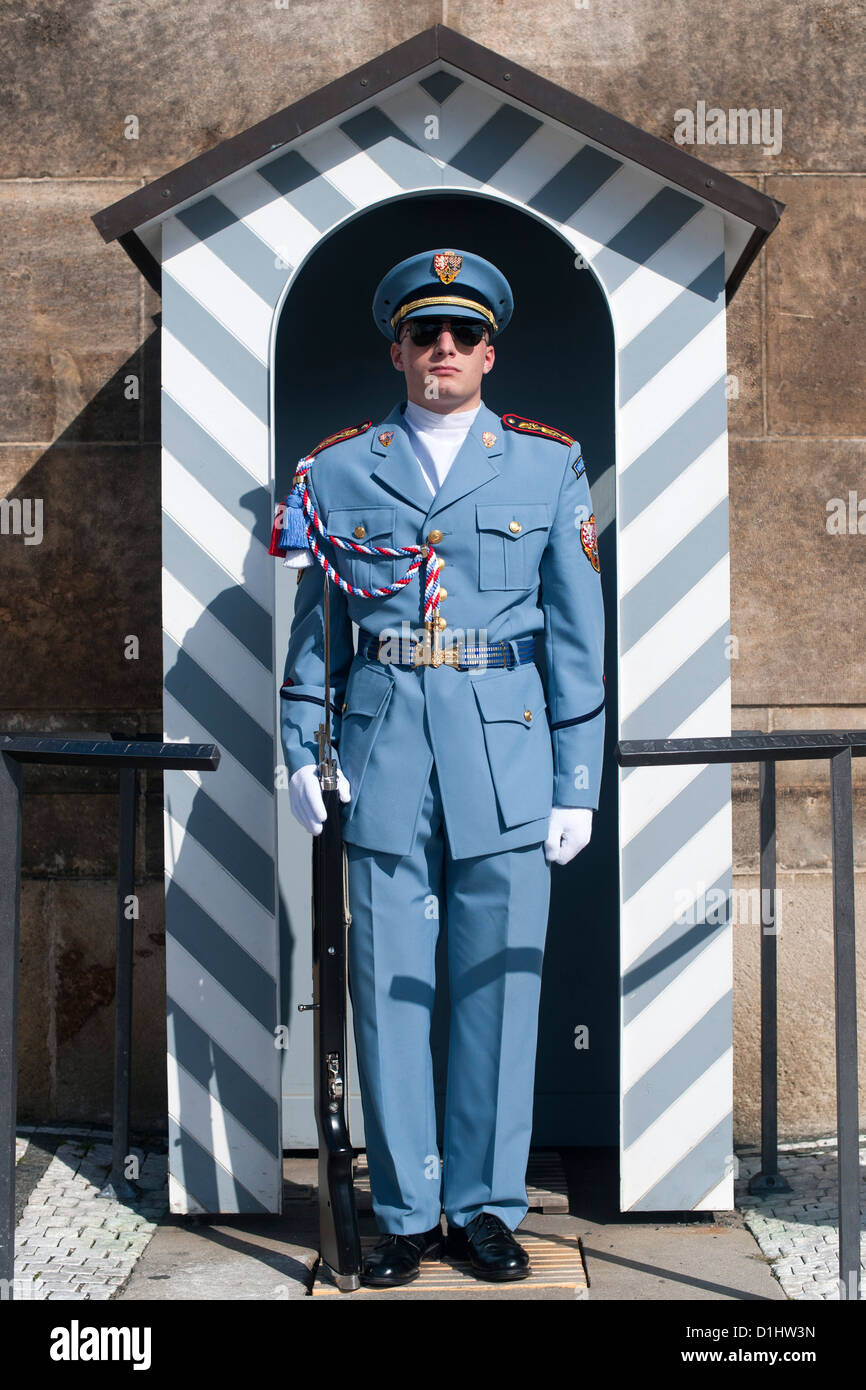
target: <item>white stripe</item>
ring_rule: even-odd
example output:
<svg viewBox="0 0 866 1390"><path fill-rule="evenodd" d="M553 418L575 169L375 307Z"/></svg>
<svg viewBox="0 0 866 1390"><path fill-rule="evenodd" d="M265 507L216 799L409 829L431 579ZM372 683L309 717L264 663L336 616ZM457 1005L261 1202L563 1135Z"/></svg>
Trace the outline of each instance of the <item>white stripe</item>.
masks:
<svg viewBox="0 0 866 1390"><path fill-rule="evenodd" d="M216 254L175 216L165 223L163 272L171 275L187 292L193 296L259 360L266 365L272 308ZM163 381L167 377L163 367Z"/></svg>
<svg viewBox="0 0 866 1390"><path fill-rule="evenodd" d="M620 717L623 722L670 678L674 673L729 617L730 591L730 555L726 554L620 658ZM658 737L668 736L666 730L658 730Z"/></svg>
<svg viewBox="0 0 866 1390"><path fill-rule="evenodd" d="M163 627L166 633L243 709L270 735L273 728L273 702L274 684L272 676L237 638L164 567L162 588L163 600Z"/></svg>
<svg viewBox="0 0 866 1390"><path fill-rule="evenodd" d="M439 131L439 139L436 143L436 157L447 165L453 155L469 142L472 138L503 104L500 99L492 96L489 88L466 79L450 97L442 110ZM438 114L438 108L431 100L431 110Z"/></svg>
<svg viewBox="0 0 866 1390"><path fill-rule="evenodd" d="M574 228L594 249L594 254L606 247L613 239L658 193L664 184L657 176L623 163L562 226ZM635 265L626 257L620 257L628 267ZM622 296L619 303L625 310L626 300Z"/></svg>
<svg viewBox="0 0 866 1390"><path fill-rule="evenodd" d="M162 378L164 390L190 417L194 419L250 474L251 480L265 486L269 484L269 435L267 422L261 420L164 327L162 337Z"/></svg>
<svg viewBox="0 0 866 1390"><path fill-rule="evenodd" d="M621 297L627 300L626 311L620 316L624 326L617 345L621 350L678 298L689 283L701 275L717 258L722 242L721 214L717 210L704 206L649 258L647 262L636 267L631 277L620 285L611 296L612 303ZM724 310L723 295L719 301L719 312Z"/></svg>
<svg viewBox="0 0 866 1390"><path fill-rule="evenodd" d="M177 880L179 887L192 896L205 913L230 936L266 971L276 978L277 964L275 920L200 844L192 834L185 834L184 827L168 815L167 837L171 842L172 864L177 865L182 851L182 879ZM166 878L171 880L172 874L166 871Z"/></svg>
<svg viewBox="0 0 866 1390"><path fill-rule="evenodd" d="M339 130L334 128L315 138L303 147L303 155L356 209L372 202L395 196L403 192L401 186L386 173L369 154L361 150Z"/></svg>
<svg viewBox="0 0 866 1390"><path fill-rule="evenodd" d="M378 103L380 108L394 125L429 155L437 163L441 157L441 141L438 134L435 138L428 138L426 131L436 131L436 125L428 122L431 116L451 126L450 101L443 109L416 81L397 91L388 94L387 99ZM431 184L438 182L433 168L431 172Z"/></svg>
<svg viewBox="0 0 866 1390"><path fill-rule="evenodd" d="M290 267L295 268L303 258L319 241L319 232L303 214L264 177L254 171L240 177L229 185L222 196L222 200L246 227Z"/></svg>
<svg viewBox="0 0 866 1390"><path fill-rule="evenodd" d="M729 1114L732 1089L732 1049L728 1050L673 1102L633 1144L625 1148L621 1187L621 1210L628 1210L682 1160Z"/></svg>
<svg viewBox="0 0 866 1390"><path fill-rule="evenodd" d="M168 1113L215 1160L215 1177L220 1199L220 1210L224 1210L226 1201L233 1210L239 1200L233 1184L238 1181L259 1201L268 1208L274 1206L275 1159L232 1113L223 1107L211 1089L207 1090L177 1061L171 1014L168 1020L168 1055L175 1060L168 1068ZM211 1073L210 1088L218 1086L219 1082Z"/></svg>
<svg viewBox="0 0 866 1390"><path fill-rule="evenodd" d="M622 1040L624 1105L628 1103L628 1092L732 987L732 948L731 931L729 927L721 932L625 1027Z"/></svg>
<svg viewBox="0 0 866 1390"><path fill-rule="evenodd" d="M733 1158L732 1154L732 1170L699 1201L690 1210L732 1210L734 1206L734 1191Z"/></svg>
<svg viewBox="0 0 866 1390"><path fill-rule="evenodd" d="M252 532L238 522L182 465L167 449L162 447L163 511L194 539L203 552L216 561L226 573L226 590L233 582L244 589L268 612L272 612L273 604L274 564L264 545L252 536Z"/></svg>
<svg viewBox="0 0 866 1390"><path fill-rule="evenodd" d="M620 592L622 598L676 547L728 494L728 467L726 439L722 435L714 441L629 523L621 529L619 542Z"/></svg>
<svg viewBox="0 0 866 1390"><path fill-rule="evenodd" d="M169 932L166 937L166 974L169 993L185 1012L271 1096L279 1096L279 1053L275 1045L275 1035L263 1027Z"/></svg>
<svg viewBox="0 0 866 1390"><path fill-rule="evenodd" d="M170 1212L178 1214L205 1214L205 1208L190 1194L174 1174L169 1173L169 1196ZM175 1065L173 1059L169 1058L169 1072ZM236 1210L236 1198L232 1203L229 1210Z"/></svg>
<svg viewBox="0 0 866 1390"><path fill-rule="evenodd" d="M635 767L622 782L620 804L620 841L623 853L634 838L668 806L700 773L701 767L690 765L662 765L651 767Z"/></svg>
<svg viewBox="0 0 866 1390"><path fill-rule="evenodd" d="M270 856L274 856L274 828L273 797L225 747L220 746L220 763L216 770L203 773L187 770L183 771L196 788L200 788ZM173 726L181 733L181 737L170 741L189 741L212 742L214 734L196 720L165 691L164 696L164 720L166 727Z"/></svg>
<svg viewBox="0 0 866 1390"><path fill-rule="evenodd" d="M670 738L730 737L731 732L731 681L729 677L678 726L670 734Z"/></svg>
<svg viewBox="0 0 866 1390"><path fill-rule="evenodd" d="M629 467L657 440L678 421L697 400L725 373L725 321L723 313L719 313L628 401L619 409L617 435L617 457L621 479Z"/></svg>
<svg viewBox="0 0 866 1390"><path fill-rule="evenodd" d="M493 191L506 194L517 201L526 203L557 174L584 146L583 142L555 127L542 125L497 171L488 184L482 185L481 191Z"/></svg>
<svg viewBox="0 0 866 1390"><path fill-rule="evenodd" d="M727 803L667 859L649 879L623 903L621 927L621 966L623 975L646 953L661 934L666 931L682 912L682 894L687 890L699 899L702 883L705 891L731 868L731 804Z"/></svg>

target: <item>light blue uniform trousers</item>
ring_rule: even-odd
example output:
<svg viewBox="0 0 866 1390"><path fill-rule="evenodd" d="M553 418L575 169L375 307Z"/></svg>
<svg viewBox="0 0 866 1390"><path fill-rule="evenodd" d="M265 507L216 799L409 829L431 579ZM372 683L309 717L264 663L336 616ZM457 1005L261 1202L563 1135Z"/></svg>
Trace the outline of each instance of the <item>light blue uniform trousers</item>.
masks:
<svg viewBox="0 0 866 1390"><path fill-rule="evenodd" d="M412 1234L437 1226L443 1207L450 1223L463 1227L481 1210L495 1213L513 1231L528 1211L525 1177L531 1134L540 984L550 896L550 872L542 842L477 857L453 859L447 843L438 778L433 763L413 847L408 855L385 854L347 842L349 893L348 965L373 1207L381 1231ZM442 919L446 920L451 1011L442 1161L438 1153L430 1032L434 1001L436 944Z"/></svg>

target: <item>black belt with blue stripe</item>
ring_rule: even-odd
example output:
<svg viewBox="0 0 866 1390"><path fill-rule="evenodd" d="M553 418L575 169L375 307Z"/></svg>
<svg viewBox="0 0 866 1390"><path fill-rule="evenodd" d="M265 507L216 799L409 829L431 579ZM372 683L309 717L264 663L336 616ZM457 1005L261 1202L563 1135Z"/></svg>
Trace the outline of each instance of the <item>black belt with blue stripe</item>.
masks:
<svg viewBox="0 0 866 1390"><path fill-rule="evenodd" d="M435 654L430 645L417 640L372 634L360 628L357 653L367 659L379 659L386 663L413 667L417 665L448 665L458 669L468 669L474 667L499 667L508 669L534 660L536 639L534 635L485 644L461 643L441 649L441 663L434 660Z"/></svg>

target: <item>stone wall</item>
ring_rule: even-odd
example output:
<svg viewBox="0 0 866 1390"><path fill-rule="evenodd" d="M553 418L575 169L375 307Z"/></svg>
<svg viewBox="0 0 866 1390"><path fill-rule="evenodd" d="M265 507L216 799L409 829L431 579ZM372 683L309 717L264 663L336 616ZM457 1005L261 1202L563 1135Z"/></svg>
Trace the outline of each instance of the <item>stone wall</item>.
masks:
<svg viewBox="0 0 866 1390"><path fill-rule="evenodd" d="M0 35L6 73L0 200L5 237L0 404L0 497L44 500L44 538L39 546L2 534L0 726L16 729L158 732L160 715L159 372L155 318L160 304L116 242L105 248L90 220L91 213L435 22L443 22L670 142L682 107L759 108L782 113L782 148L749 142L695 147L693 152L786 203L786 212L729 311L732 566L734 726L763 729L866 726L865 534L830 534L826 522L830 499L866 498L862 456L863 15L858 0L796 7L779 0L719 7L702 0L668 4L513 0L458 3L233 3L154 0L142 7L85 1L11 6ZM105 1120L110 1116L116 799L112 783L97 773L29 768L26 803L22 941L20 1102L23 1119ZM782 886L780 1128L787 1137L826 1132L835 1126L828 784L820 767L800 762L780 768L780 882ZM165 1107L161 785L158 778L142 781L138 866L141 915L135 926L135 1124L162 1125ZM756 928L736 927L736 1137L755 1138L758 1112ZM753 885L757 851L756 766L736 771L735 840L738 888ZM858 892L866 874L863 763L856 775ZM138 657L128 659L128 637L138 638Z"/></svg>

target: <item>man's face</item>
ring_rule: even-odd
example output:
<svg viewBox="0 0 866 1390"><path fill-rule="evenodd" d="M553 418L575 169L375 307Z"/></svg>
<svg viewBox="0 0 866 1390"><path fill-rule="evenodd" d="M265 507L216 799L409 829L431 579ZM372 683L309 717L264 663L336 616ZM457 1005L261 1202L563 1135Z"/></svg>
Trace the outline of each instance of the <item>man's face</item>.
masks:
<svg viewBox="0 0 866 1390"><path fill-rule="evenodd" d="M392 364L406 376L407 396L410 401L435 412L444 413L471 409L481 403L481 378L492 369L496 352L487 339L487 332L475 347L464 346L455 340L451 332L451 321L446 319L438 339L431 346L421 347L412 342L407 325L401 325L399 341L392 344L390 349Z"/></svg>

